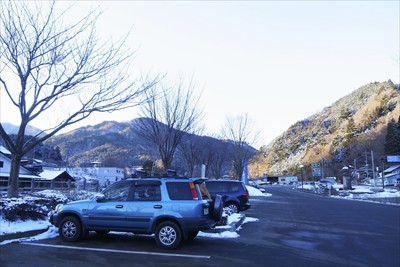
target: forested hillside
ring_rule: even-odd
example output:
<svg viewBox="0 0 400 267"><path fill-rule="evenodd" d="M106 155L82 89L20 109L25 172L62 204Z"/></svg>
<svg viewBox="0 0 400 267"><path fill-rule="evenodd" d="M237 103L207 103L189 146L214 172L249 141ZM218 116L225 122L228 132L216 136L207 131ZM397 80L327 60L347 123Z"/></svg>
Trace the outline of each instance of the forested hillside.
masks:
<svg viewBox="0 0 400 267"><path fill-rule="evenodd" d="M121 167L119 168L138 166L147 168L150 163L150 170L154 164L155 168L162 167L158 165L159 153L156 146L147 140L135 130L135 124L137 120L130 122L124 122L106 121L97 125L82 127L67 133L55 136L44 143L46 146L57 148L61 154L65 165L79 167L93 166L93 162L99 162L101 166L106 167ZM200 175L199 168L203 163L207 165L206 173L208 177L220 177L224 175L229 175L232 165L233 142L222 140L207 136L199 136L191 134L186 134L185 143L179 145L176 153L174 157L172 168L176 169L180 175L184 174L189 167L188 164L195 164L198 170L195 174ZM255 155L257 150L249 146L250 155ZM196 154L190 155L192 162L188 163L188 154Z"/></svg>
<svg viewBox="0 0 400 267"><path fill-rule="evenodd" d="M327 176L340 176L340 171L343 166L356 163L365 165L365 161L371 157L371 150L378 163L387 153L400 152L399 142L400 136L398 130L400 111L400 89L389 80L388 82L376 82L363 86L352 93L338 100L329 107L325 107L322 111L294 124L267 146L262 147L258 154L254 157L249 171L256 177L256 173L266 173L270 175L299 174L301 163L306 167L306 172L311 173L311 163L323 162Z"/></svg>

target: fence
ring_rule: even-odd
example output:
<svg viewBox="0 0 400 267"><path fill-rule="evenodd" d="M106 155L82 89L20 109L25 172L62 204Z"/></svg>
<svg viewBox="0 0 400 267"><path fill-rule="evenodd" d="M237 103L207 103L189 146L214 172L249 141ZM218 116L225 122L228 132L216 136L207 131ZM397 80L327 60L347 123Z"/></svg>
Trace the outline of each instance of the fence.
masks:
<svg viewBox="0 0 400 267"><path fill-rule="evenodd" d="M51 190L70 190L75 188L79 190L83 190L92 191L98 192L100 189L99 182L97 181L89 183L83 182L80 183L69 180L68 181L42 180L38 180L33 179L29 180L18 180L18 190L21 192L32 192L44 190L48 189ZM7 187L8 181L6 180L0 180L0 191L7 191Z"/></svg>

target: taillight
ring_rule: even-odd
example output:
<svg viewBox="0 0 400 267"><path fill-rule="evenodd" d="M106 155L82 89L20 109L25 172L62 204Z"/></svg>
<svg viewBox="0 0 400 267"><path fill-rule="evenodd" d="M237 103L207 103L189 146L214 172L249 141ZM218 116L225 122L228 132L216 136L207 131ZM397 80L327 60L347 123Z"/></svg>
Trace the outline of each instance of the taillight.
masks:
<svg viewBox="0 0 400 267"><path fill-rule="evenodd" d="M248 194L243 194L243 197L246 199L248 199Z"/></svg>
<svg viewBox="0 0 400 267"><path fill-rule="evenodd" d="M191 190L192 198L193 200L197 200L199 199L198 196L196 189L193 182L190 182L189 185Z"/></svg>

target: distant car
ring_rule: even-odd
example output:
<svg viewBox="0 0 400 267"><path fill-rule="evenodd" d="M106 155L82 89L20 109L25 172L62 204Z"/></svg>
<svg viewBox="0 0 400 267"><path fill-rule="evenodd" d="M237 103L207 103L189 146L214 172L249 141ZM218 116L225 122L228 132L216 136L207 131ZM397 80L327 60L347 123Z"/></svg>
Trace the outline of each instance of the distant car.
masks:
<svg viewBox="0 0 400 267"><path fill-rule="evenodd" d="M215 198L216 195L221 195L224 207L228 207L235 213L239 213L240 211L244 211L250 208L251 206L249 199L249 193L244 183L240 181L224 180L206 180L205 184L207 188L210 193L212 198Z"/></svg>
<svg viewBox="0 0 400 267"><path fill-rule="evenodd" d="M108 188L104 190L102 196L89 200L77 201L57 206L54 212L50 217L50 222L59 228L59 235L63 241L71 242L76 241L87 235L91 230L101 234L106 234L110 231L131 232L139 234L154 234L156 243L160 248L173 249L179 246L183 240L190 240L195 238L199 231L208 230L214 227L221 220L223 209L221 195L216 196L213 201L204 184L204 179L194 178L139 178L137 179L129 179L113 183Z"/></svg>
<svg viewBox="0 0 400 267"><path fill-rule="evenodd" d="M331 187L337 190L343 190L344 187L343 184L337 183L336 181L328 179L322 179L317 183L322 187L327 188L331 188Z"/></svg>

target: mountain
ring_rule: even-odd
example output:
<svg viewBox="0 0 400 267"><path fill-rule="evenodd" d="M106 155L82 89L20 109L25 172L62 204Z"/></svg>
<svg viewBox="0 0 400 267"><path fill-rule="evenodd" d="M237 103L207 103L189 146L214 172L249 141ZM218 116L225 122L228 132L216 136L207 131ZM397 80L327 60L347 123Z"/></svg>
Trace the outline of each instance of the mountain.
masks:
<svg viewBox="0 0 400 267"><path fill-rule="evenodd" d="M371 164L371 155L379 163L385 154L384 150L388 125L392 121L398 122L400 115L400 94L398 85L394 85L390 80L386 82L375 82L361 87L350 94L338 100L330 106L315 114L303 120L297 122L268 145L261 148L258 154L253 159L250 168L253 173L258 172L266 173L270 175L296 174L300 172L300 165L307 166L306 171L311 172L311 163L323 162L326 176L340 176L340 171L343 166L356 163L360 165Z"/></svg>
<svg viewBox="0 0 400 267"><path fill-rule="evenodd" d="M93 166L93 162L101 162L102 166L107 167L118 167L147 166L149 162L159 158L158 148L147 140L135 130L139 128L134 125L144 118L142 118L127 122L106 121L96 125L82 127L61 135L54 136L45 142L46 146L51 147L60 152L65 162L69 166L84 167ZM189 147L197 147L202 162L210 162L209 172L228 174L231 168L232 163L233 143L226 140L220 140L212 137L187 134L186 137L190 137ZM181 152L182 147L178 147L173 163L171 167L177 170L180 175L187 171L186 161L184 159L188 151ZM250 155L255 155L257 150L251 147L247 147Z"/></svg>
<svg viewBox="0 0 400 267"><path fill-rule="evenodd" d="M14 125L10 123L5 122L1 124L6 132L6 133L11 134L17 134L19 129L19 127ZM28 125L26 129L26 135L33 136L40 135L42 132L43 131L33 126Z"/></svg>
<svg viewBox="0 0 400 267"><path fill-rule="evenodd" d="M155 148L150 146L143 138L137 135L132 129L131 123L127 122L105 121L97 125L81 127L67 133L55 136L46 141L46 145L59 148L65 160L71 166L91 166L93 162L101 162L106 165L117 167L123 167L137 165L142 163L141 155L148 154L152 154L156 153Z"/></svg>

